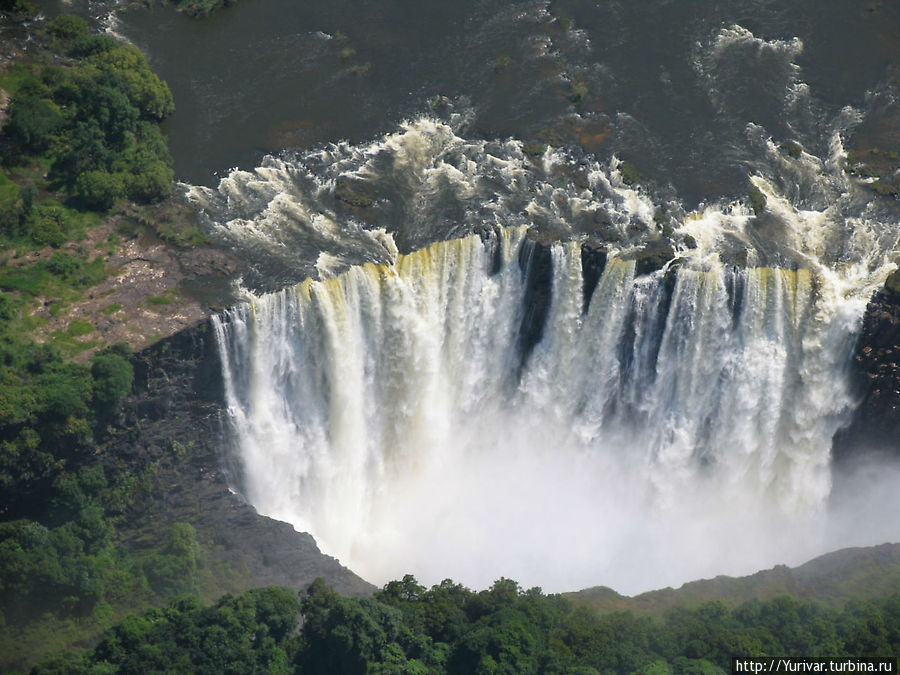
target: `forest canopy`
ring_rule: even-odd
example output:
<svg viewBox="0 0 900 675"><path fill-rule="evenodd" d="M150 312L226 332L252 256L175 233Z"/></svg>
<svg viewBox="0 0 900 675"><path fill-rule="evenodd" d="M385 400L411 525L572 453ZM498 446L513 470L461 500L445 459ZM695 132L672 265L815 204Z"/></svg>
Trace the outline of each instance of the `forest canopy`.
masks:
<svg viewBox="0 0 900 675"><path fill-rule="evenodd" d="M840 611L785 596L766 601L753 600L730 609L718 601L693 609L674 609L661 618L640 617L627 612L601 614L558 595L546 595L536 588L523 591L514 580L500 579L489 589L477 593L447 579L427 590L410 575L389 583L373 597L357 598L339 596L318 579L299 596L286 588L258 588L236 597L226 596L209 608L188 597L177 600L168 608L132 615L104 634L96 648L87 654L57 657L34 668L34 674L115 672L122 673L297 673L530 674L589 675L599 673L716 673L730 670L732 656L894 656L900 647L900 595L873 602L852 603Z"/></svg>
<svg viewBox="0 0 900 675"><path fill-rule="evenodd" d="M51 187L64 190L84 208L103 211L122 198L149 204L169 195L173 176L170 153L157 123L175 110L171 92L165 83L151 71L143 54L134 45L124 44L107 35L92 34L83 18L64 14L47 24L49 43L59 56L17 66L8 121L2 130L10 148L4 163L17 166L36 156L49 167L47 177ZM0 207L0 227L8 236L33 232L43 219L34 209L34 195L25 194L27 188L8 191Z"/></svg>

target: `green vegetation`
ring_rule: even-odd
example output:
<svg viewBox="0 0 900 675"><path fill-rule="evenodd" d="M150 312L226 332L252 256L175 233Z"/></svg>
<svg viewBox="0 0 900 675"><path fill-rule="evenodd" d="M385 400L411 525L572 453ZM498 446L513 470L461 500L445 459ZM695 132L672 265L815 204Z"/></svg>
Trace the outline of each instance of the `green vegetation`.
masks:
<svg viewBox="0 0 900 675"><path fill-rule="evenodd" d="M193 17L204 17L217 10L234 4L237 0L171 0L171 3L180 10Z"/></svg>
<svg viewBox="0 0 900 675"><path fill-rule="evenodd" d="M0 290L7 294L7 321L26 334L47 319L31 316L32 308L41 302L54 318L69 304L80 299L85 290L102 282L109 275L104 257L74 243L84 239L88 231L102 222L102 212L124 199L153 204L170 194L172 182L171 159L157 123L174 109L169 88L150 70L143 55L132 45L121 44L108 36L91 34L84 18L64 14L49 23L27 56L0 74L0 86L11 95L8 118L0 133L0 271ZM99 342L87 340L94 328L77 319L51 335L51 342L66 354L75 355L98 346ZM35 252L46 247L54 249L51 254Z"/></svg>
<svg viewBox="0 0 900 675"><path fill-rule="evenodd" d="M492 65L496 69L504 69L510 67L512 63L512 58L507 54L501 54L493 59Z"/></svg>
<svg viewBox="0 0 900 675"><path fill-rule="evenodd" d="M172 95L136 48L90 32L83 18L63 15L53 20L35 39L26 56L0 72L0 86L10 97L8 116L0 132L0 495L0 669L16 656L35 659L48 649L95 637L101 628L128 612L194 589L204 558L190 525L177 524L163 548L132 557L115 545L115 527L131 503L145 496L156 466L109 456L104 449L112 427L119 424L121 401L131 391L134 374L129 346L122 344L99 349L85 364L70 359L104 344L91 320L73 315L40 344L31 335L109 276L105 255L80 242L103 221L104 211L128 199L122 210L143 209L169 195L172 184L171 160L158 122L173 110ZM176 236L189 243L198 240L197 227L168 225ZM0 11L21 13L28 3L0 1ZM117 241L111 234L102 253L114 254ZM115 302L102 311L108 315L123 308Z"/></svg>
<svg viewBox="0 0 900 675"><path fill-rule="evenodd" d="M732 610L715 601L692 610L675 608L658 620L620 612L603 615L575 605L561 596L543 594L539 589L522 590L513 580L500 579L488 590L475 593L448 580L427 590L410 576L389 583L372 598L342 598L318 579L298 598L289 589L258 588L236 597L226 596L209 608L188 597L177 600L166 610L155 609L128 618L105 633L96 647L86 654L56 657L36 667L34 673L156 672L231 673L352 673L479 674L704 673L729 672L732 656L894 656L900 646L900 595L833 610L785 596L768 601L750 601Z"/></svg>
<svg viewBox="0 0 900 675"><path fill-rule="evenodd" d="M122 211L133 223L156 235L172 247L184 248L209 243L209 237L202 229L199 224L196 213L192 212L184 203L173 200L169 200L157 206L151 207L134 204L127 204Z"/></svg>
<svg viewBox="0 0 900 675"><path fill-rule="evenodd" d="M48 189L61 190L70 197L67 206L103 212L123 198L151 204L169 195L173 176L169 152L157 123L174 110L171 91L150 69L143 55L135 46L120 43L108 36L91 34L82 18L63 14L48 24L46 38L52 53L20 65L0 82L12 95L7 122L2 131L10 152L5 153L5 176L0 188L0 235L10 241L29 240L38 245L59 245L70 238L74 214L58 203L43 204L37 197ZM21 178L14 182L9 179L15 174Z"/></svg>
<svg viewBox="0 0 900 675"><path fill-rule="evenodd" d="M587 95L589 90L586 82L582 80L571 80L569 84L571 93L569 97L569 100L574 103L578 103L584 100Z"/></svg>
<svg viewBox="0 0 900 675"><path fill-rule="evenodd" d="M174 295L170 293L167 293L162 295L151 295L146 298L146 302L151 305L169 305L177 301Z"/></svg>
<svg viewBox="0 0 900 675"><path fill-rule="evenodd" d="M756 216L761 216L765 211L767 204L767 198L764 193L755 186L751 184L748 190L748 196L751 208Z"/></svg>
<svg viewBox="0 0 900 675"><path fill-rule="evenodd" d="M106 582L116 582L116 554L112 546L112 516L129 499L115 486L121 476L116 470L108 471L92 459L105 420L115 412L122 396L130 391L132 375L128 346L120 345L99 352L91 366L66 362L54 346L36 344L27 337L6 333L0 336L0 485L4 495L0 528L0 598L6 619L29 617L55 607L66 613L90 612L105 595ZM70 333L79 334L92 327L76 320L70 323Z"/></svg>
<svg viewBox="0 0 900 675"><path fill-rule="evenodd" d="M29 18L35 16L38 12L37 6L27 0L0 0L0 12L7 13L25 18Z"/></svg>
<svg viewBox="0 0 900 675"><path fill-rule="evenodd" d="M648 182L646 178L632 163L625 161L621 161L617 167L622 180L625 184L631 186Z"/></svg>

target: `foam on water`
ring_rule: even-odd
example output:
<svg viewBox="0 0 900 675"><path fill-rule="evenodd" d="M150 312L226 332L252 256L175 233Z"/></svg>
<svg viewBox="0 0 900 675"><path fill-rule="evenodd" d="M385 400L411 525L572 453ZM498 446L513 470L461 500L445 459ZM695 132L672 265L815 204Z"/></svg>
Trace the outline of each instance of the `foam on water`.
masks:
<svg viewBox="0 0 900 675"><path fill-rule="evenodd" d="M779 562L797 563L838 543L847 532L832 525L841 519L829 512L831 439L856 404L848 378L849 359L868 297L893 268L889 249L855 249L853 236L834 249L820 231L845 226L827 213L795 209L761 178L773 217L791 224L764 254L794 261L793 268L753 267L726 265L717 256L726 238L753 247L755 217L741 204L708 207L685 218L674 235L693 237L696 246L679 248L675 271L635 276L635 263L611 254L587 304L580 241L557 242L550 249L550 279L536 280L529 270L538 249L522 226L441 242L383 265L363 264L333 278L306 282L234 308L215 321L223 362L241 491L260 511L313 533L323 548L376 584L410 571L429 584L448 576L481 587L502 575L557 591L602 583L630 593L710 574L747 572ZM591 180L612 192L606 199L631 218L642 219L646 197L616 185L615 169ZM524 352L522 334L534 309L535 283L550 287L541 340Z"/></svg>

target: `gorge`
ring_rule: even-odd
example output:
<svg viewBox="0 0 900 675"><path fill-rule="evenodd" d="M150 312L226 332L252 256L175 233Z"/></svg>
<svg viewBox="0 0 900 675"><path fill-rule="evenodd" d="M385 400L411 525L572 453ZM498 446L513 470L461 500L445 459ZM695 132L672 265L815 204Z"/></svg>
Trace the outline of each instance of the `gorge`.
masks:
<svg viewBox="0 0 900 675"><path fill-rule="evenodd" d="M519 143L471 143L446 126L423 118L365 148L337 148L317 177L308 157L271 159L255 172L235 172L213 189L192 187L191 196L219 220L220 236L235 242L262 264L316 268L323 278L255 297L213 319L223 367L233 484L260 512L313 534L324 550L377 584L408 569L430 584L448 575L478 587L503 574L556 591L603 583L631 593L721 573L745 573L777 563L797 563L837 547L896 539L895 467L887 458L862 502L834 497L833 436L849 423L861 396L852 375L854 352L868 300L892 271L898 230L843 173L844 152L836 139L831 158L771 154L784 175L805 177L794 202L818 202L821 210L800 208L761 175L753 179L764 206L722 202L691 211L677 202L665 203L666 232L650 193L624 182L621 164L589 164L548 150L540 160L526 157ZM336 184L320 176L355 160L354 190L377 195L381 184L391 184L420 221L441 223L434 211L490 202L492 228L473 207L461 221L478 234L451 238L403 255L386 231L335 227ZM303 241L318 236L317 258L304 258ZM513 225L524 213L536 222Z"/></svg>

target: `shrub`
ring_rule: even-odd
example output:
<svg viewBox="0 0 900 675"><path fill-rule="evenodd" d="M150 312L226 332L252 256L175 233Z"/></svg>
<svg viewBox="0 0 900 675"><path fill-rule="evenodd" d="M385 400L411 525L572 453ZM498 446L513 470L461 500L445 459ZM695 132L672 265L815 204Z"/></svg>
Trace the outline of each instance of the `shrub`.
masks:
<svg viewBox="0 0 900 675"><path fill-rule="evenodd" d="M64 119L58 107L52 102L46 99L27 94L18 96L11 103L9 113L8 130L12 138L16 140L25 150L36 153L41 153L48 148L55 135L63 125Z"/></svg>
<svg viewBox="0 0 900 675"><path fill-rule="evenodd" d="M99 170L92 170L81 174L75 182L75 194L87 207L103 211L108 210L118 200L125 196L123 175Z"/></svg>
<svg viewBox="0 0 900 675"><path fill-rule="evenodd" d="M47 25L47 29L50 34L60 39L69 40L88 34L89 28L88 24L85 19L79 16L68 14L58 16Z"/></svg>
<svg viewBox="0 0 900 675"><path fill-rule="evenodd" d="M123 355L122 345L102 351L94 357L91 372L93 379L93 398L99 416L105 416L114 412L120 399L130 392L134 373L133 368L127 356ZM126 344L124 349L129 351Z"/></svg>

